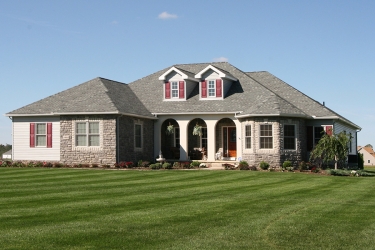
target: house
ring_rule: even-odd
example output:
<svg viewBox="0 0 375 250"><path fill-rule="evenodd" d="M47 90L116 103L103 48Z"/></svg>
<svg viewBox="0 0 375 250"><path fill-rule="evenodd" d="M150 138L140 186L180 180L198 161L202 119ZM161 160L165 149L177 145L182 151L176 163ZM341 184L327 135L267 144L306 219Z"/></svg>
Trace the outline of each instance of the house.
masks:
<svg viewBox="0 0 375 250"><path fill-rule="evenodd" d="M11 159L12 157L12 150L10 150L2 154L2 159L5 159L3 160L7 159Z"/></svg>
<svg viewBox="0 0 375 250"><path fill-rule="evenodd" d="M375 153L372 147L366 147L358 146L358 153L364 154L363 155L364 165L371 166L375 165Z"/></svg>
<svg viewBox="0 0 375 250"><path fill-rule="evenodd" d="M102 78L97 78L5 114L13 119L13 160L31 160L58 161L69 164L82 163L112 164L121 161L153 160L161 153L168 159L185 160L198 158L213 162L219 160L245 160L252 164L256 164L263 160L277 167L286 160L296 162L308 159L309 153L322 136L322 132L337 133L344 131L353 137L349 149L349 161L356 161L357 133L360 127L267 72L244 72L226 62L215 63L181 64L166 68L128 84L118 82ZM192 135L197 127L200 131L200 135Z"/></svg>

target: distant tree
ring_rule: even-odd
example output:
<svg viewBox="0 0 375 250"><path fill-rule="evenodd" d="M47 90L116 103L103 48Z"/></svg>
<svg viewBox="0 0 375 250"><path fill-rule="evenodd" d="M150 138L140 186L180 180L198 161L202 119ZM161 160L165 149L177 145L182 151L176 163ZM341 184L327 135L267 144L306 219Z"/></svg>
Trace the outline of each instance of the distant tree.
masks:
<svg viewBox="0 0 375 250"><path fill-rule="evenodd" d="M369 147L373 148L374 147L370 144L368 144L364 147Z"/></svg>
<svg viewBox="0 0 375 250"><path fill-rule="evenodd" d="M310 161L314 161L320 159L324 163L328 164L334 161L335 169L337 169L338 164L344 164L347 158L349 150L348 145L351 139L350 136L343 132L332 135L324 134L315 147L312 152L310 156Z"/></svg>

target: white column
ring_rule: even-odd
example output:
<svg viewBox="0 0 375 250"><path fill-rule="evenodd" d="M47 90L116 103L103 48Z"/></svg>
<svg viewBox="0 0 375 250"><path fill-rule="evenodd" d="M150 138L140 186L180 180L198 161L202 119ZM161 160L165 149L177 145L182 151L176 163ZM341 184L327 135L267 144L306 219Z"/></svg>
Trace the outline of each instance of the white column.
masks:
<svg viewBox="0 0 375 250"><path fill-rule="evenodd" d="M213 120L205 120L207 127L207 161L215 161L215 157L216 153L215 151L216 147L216 139L215 135L216 125L217 120L215 119Z"/></svg>
<svg viewBox="0 0 375 250"><path fill-rule="evenodd" d="M180 160L188 160L188 126L189 120L178 120L176 119L179 125L180 129Z"/></svg>
<svg viewBox="0 0 375 250"><path fill-rule="evenodd" d="M236 143L237 159L236 159L237 161L240 156L242 159L242 139L243 141L242 134L242 127L240 122L238 121L240 120L233 120L236 126Z"/></svg>

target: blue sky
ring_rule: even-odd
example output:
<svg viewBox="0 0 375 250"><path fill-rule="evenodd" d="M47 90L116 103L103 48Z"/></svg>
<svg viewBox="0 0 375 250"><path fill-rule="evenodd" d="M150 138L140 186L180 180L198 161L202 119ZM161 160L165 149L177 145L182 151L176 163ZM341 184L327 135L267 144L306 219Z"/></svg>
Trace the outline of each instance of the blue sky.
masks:
<svg viewBox="0 0 375 250"><path fill-rule="evenodd" d="M11 144L11 120L3 114L99 76L118 81L128 83L175 64L220 61L227 61L243 71L268 71L319 102L325 102L326 106L360 126L363 130L358 133L359 145L375 144L373 96L375 92L375 1L314 0L242 1L204 1L200 0L178 1L174 0L100 1L92 0L50 1L0 0L0 85L1 89L0 122L0 144Z"/></svg>

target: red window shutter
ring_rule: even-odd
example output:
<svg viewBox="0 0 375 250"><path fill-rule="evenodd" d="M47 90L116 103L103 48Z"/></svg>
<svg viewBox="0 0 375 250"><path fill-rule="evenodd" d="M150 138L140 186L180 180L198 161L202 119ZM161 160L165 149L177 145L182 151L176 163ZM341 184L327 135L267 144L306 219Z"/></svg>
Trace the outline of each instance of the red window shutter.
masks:
<svg viewBox="0 0 375 250"><path fill-rule="evenodd" d="M165 85L165 99L170 99L170 82L166 82Z"/></svg>
<svg viewBox="0 0 375 250"><path fill-rule="evenodd" d="M206 98L207 96L207 88L206 81L202 81L201 84L201 96L202 98Z"/></svg>
<svg viewBox="0 0 375 250"><path fill-rule="evenodd" d="M52 123L47 123L47 148L52 148Z"/></svg>
<svg viewBox="0 0 375 250"><path fill-rule="evenodd" d="M326 134L330 136L334 135L333 134L333 126L326 126L325 129Z"/></svg>
<svg viewBox="0 0 375 250"><path fill-rule="evenodd" d="M307 151L312 151L314 143L313 142L313 126L307 126L307 141L306 139L307 145Z"/></svg>
<svg viewBox="0 0 375 250"><path fill-rule="evenodd" d="M216 82L216 97L222 97L222 81L221 79L217 79Z"/></svg>
<svg viewBox="0 0 375 250"><path fill-rule="evenodd" d="M180 81L179 84L179 98L182 99L184 98L184 81Z"/></svg>
<svg viewBox="0 0 375 250"><path fill-rule="evenodd" d="M30 123L30 147L35 147L35 123Z"/></svg>

